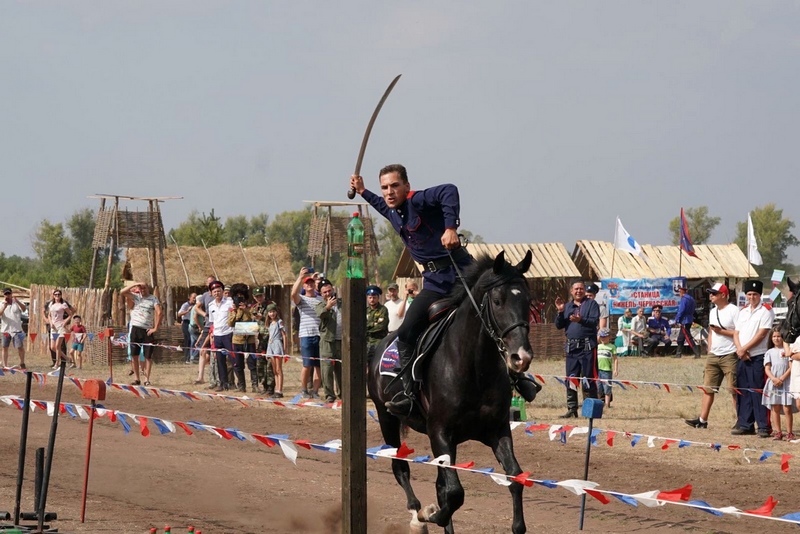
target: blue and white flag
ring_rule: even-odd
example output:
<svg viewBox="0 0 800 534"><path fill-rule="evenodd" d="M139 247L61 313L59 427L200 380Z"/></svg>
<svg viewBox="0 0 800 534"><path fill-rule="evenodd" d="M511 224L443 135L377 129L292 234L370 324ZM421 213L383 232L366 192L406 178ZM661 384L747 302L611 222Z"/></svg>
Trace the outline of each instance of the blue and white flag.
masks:
<svg viewBox="0 0 800 534"><path fill-rule="evenodd" d="M619 217L616 218L616 228L614 244L615 249L627 252L641 257L646 260L641 246L624 228Z"/></svg>

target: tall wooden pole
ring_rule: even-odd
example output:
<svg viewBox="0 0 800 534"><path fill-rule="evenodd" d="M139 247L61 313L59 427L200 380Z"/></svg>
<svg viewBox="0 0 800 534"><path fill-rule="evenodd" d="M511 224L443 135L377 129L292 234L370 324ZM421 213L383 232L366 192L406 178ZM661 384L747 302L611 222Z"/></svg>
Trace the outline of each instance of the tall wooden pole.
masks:
<svg viewBox="0 0 800 534"><path fill-rule="evenodd" d="M342 534L367 534L367 512L366 441L366 285L365 279L347 279L344 286L342 311L344 328L342 353L343 365L342 373L343 379L342 440Z"/></svg>
<svg viewBox="0 0 800 534"><path fill-rule="evenodd" d="M100 248L93 245L93 251L92 262L90 271L90 275L88 287L93 289L94 280L96 272L97 262L98 257ZM100 198L100 208L98 212L98 220L101 216L105 206L105 198Z"/></svg>

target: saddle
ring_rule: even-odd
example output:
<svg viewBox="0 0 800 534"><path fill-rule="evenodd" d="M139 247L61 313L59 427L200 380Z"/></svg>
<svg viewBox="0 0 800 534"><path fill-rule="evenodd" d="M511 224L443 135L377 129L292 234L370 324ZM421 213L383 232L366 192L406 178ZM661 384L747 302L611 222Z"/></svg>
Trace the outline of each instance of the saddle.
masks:
<svg viewBox="0 0 800 534"><path fill-rule="evenodd" d="M445 332L452 322L457 308L447 304L447 300L440 300L433 303L428 310L430 324L420 336L415 345L414 354L411 361L411 368L412 378L416 381L422 381L423 376L423 365L429 355L435 352ZM396 337L386 348L381 356L380 369L380 374L384 376L396 377L400 372L399 363L399 356L396 346Z"/></svg>

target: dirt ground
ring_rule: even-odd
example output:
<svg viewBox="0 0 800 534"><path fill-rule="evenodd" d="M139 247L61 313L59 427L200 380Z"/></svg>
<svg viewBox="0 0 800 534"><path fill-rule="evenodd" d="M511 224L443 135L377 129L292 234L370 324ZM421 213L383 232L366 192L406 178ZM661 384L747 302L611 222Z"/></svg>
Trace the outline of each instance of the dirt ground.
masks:
<svg viewBox="0 0 800 534"><path fill-rule="evenodd" d="M59 513L53 525L61 532L109 532L146 533L152 527L173 526L173 532L184 532L189 524L206 533L339 532L341 455L300 448L296 467L275 447L223 439L204 432L159 435L151 423L151 437L142 437L136 427L128 434L104 418L95 424L86 524L80 524L80 503L88 423L61 416L46 510ZM632 449L628 439L618 434L613 448L606 445L604 434L592 451L589 478L604 489L630 493L694 486L693 498L716 505L750 509L759 507L772 494L779 502L773 516L800 511L796 482L800 458L787 474L779 470L780 453L796 454L798 444L730 436L730 398L719 400L712 410L711 429L690 429L680 419L696 415L700 393L643 387L616 392L615 406L597 424L599 428L723 444L720 453L698 446L683 449L648 447L645 439ZM190 402L178 398L142 399L111 389L104 405L117 410L175 421L194 421L261 434L286 434L318 444L340 437L340 411L311 408L293 410L272 406L244 407L234 402L208 401ZM759 530L788 533L792 525L750 518L720 517L682 507L635 508L614 500L606 506L588 497L584 529L589 532L695 532L748 533ZM527 435L519 428L514 431L516 453L522 467L538 479L562 480L582 477L586 436L574 436L565 444L549 440L545 431ZM512 519L509 491L481 475L465 473L460 476L466 492L466 502L453 518L457 533L509 532ZM368 462L369 533L407 533L410 516L386 458ZM580 498L564 490L537 486L524 490L527 530L543 532L577 532ZM13 511L21 410L0 405L0 510ZM626 379L652 379L693 384L701 383L702 361L629 359L621 365ZM50 418L39 412L31 414L22 511L33 510L33 449L47 445ZM541 423L563 423L563 388L550 379L541 398L528 407L528 419ZM176 365L158 367L153 385L192 391L193 367ZM435 469L428 465L412 465L415 491L424 505L435 501ZM490 450L477 443L461 446L457 461L474 461L477 467L499 467ZM24 394L24 378L19 375L0 377L0 395ZM757 462L760 452L751 452L749 464L741 451L726 450L729 443L777 453L767 462ZM411 432L406 442L418 455L431 453L426 437ZM32 398L53 401L56 379L50 378L45 386L34 385ZM368 421L368 447L383 443L376 423ZM74 374L82 378L107 378L107 370L90 367ZM65 383L64 402L83 402L76 387ZM543 362L535 372L558 374L563 364ZM300 368L293 361L287 365L287 384L295 383ZM28 361L32 370L45 371L45 358L35 356Z"/></svg>

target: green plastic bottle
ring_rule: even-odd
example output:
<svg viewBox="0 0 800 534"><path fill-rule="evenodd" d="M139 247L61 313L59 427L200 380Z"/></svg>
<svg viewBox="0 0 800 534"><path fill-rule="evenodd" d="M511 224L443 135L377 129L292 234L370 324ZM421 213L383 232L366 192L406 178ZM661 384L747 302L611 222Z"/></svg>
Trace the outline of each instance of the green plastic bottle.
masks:
<svg viewBox="0 0 800 534"><path fill-rule="evenodd" d="M364 279L364 226L361 220L358 212L355 212L347 228L348 249L347 270L346 275L348 279Z"/></svg>
<svg viewBox="0 0 800 534"><path fill-rule="evenodd" d="M527 421L526 410L526 404L525 400L521 396L517 396L519 409L520 411L520 421Z"/></svg>

